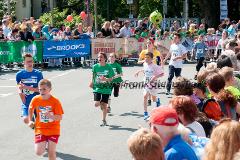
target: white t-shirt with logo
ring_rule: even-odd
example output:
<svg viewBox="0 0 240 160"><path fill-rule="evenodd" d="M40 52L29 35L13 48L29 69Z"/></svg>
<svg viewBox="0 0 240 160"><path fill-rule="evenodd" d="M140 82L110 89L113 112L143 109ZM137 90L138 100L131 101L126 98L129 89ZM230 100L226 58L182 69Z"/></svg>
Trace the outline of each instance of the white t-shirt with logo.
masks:
<svg viewBox="0 0 240 160"><path fill-rule="evenodd" d="M183 61L184 60L180 59L173 61L174 58L180 56L181 56L186 53L187 53L187 51L185 47L181 44L175 44L175 43L171 45L170 48L169 52L171 53L171 58L169 64L170 65L174 66L176 68L182 68L183 62Z"/></svg>

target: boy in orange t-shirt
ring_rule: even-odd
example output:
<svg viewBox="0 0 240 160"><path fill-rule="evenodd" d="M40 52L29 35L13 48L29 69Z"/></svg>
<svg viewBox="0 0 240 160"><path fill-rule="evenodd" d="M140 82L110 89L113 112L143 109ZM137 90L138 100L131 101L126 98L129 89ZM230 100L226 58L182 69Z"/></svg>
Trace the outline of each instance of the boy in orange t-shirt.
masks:
<svg viewBox="0 0 240 160"><path fill-rule="evenodd" d="M35 129L35 151L37 155L41 156L45 151L46 146L48 141L48 155L50 160L55 160L56 158L56 147L60 133L60 122L62 119L62 114L64 113L60 102L56 97L52 96L50 92L51 92L52 86L50 81L46 79L42 79L39 83L38 88L39 86L39 89L40 95L35 96L32 100L29 107L29 126L31 126L35 123L31 121L32 119L33 113L35 109L37 116L36 115Z"/></svg>

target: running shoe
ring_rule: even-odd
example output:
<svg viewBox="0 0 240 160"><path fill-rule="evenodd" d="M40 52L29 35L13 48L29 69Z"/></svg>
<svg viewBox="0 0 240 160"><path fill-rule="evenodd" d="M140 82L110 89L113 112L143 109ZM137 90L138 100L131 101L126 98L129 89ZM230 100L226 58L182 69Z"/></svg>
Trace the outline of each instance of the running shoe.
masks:
<svg viewBox="0 0 240 160"><path fill-rule="evenodd" d="M147 120L149 117L148 112L144 112L144 120Z"/></svg>
<svg viewBox="0 0 240 160"><path fill-rule="evenodd" d="M168 91L167 90L166 95L170 95L170 91Z"/></svg>
<svg viewBox="0 0 240 160"><path fill-rule="evenodd" d="M102 120L102 124L100 125L101 127L106 126L108 126L106 120Z"/></svg>

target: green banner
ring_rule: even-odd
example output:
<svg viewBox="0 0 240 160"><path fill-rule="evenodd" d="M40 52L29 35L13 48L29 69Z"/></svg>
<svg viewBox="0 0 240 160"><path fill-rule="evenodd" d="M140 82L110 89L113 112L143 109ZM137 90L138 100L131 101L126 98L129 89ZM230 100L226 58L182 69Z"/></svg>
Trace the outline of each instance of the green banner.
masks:
<svg viewBox="0 0 240 160"><path fill-rule="evenodd" d="M31 43L23 41L14 42L8 41L10 42L0 42L0 64L5 64L15 62L21 62L23 61L22 56L25 52L32 54L34 58L35 62L42 62L43 44L43 42L41 41L35 41Z"/></svg>

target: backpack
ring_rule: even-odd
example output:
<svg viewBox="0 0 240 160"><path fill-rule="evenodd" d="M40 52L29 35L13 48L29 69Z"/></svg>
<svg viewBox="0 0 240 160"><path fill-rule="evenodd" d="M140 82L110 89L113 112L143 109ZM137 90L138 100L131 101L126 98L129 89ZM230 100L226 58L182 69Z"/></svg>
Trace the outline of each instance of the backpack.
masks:
<svg viewBox="0 0 240 160"><path fill-rule="evenodd" d="M223 112L222 114L221 108L219 104L216 100L211 98L212 99L207 99L203 101L202 106L199 107L200 111L206 114L206 116L210 119L214 119L212 120L219 121L223 116Z"/></svg>

